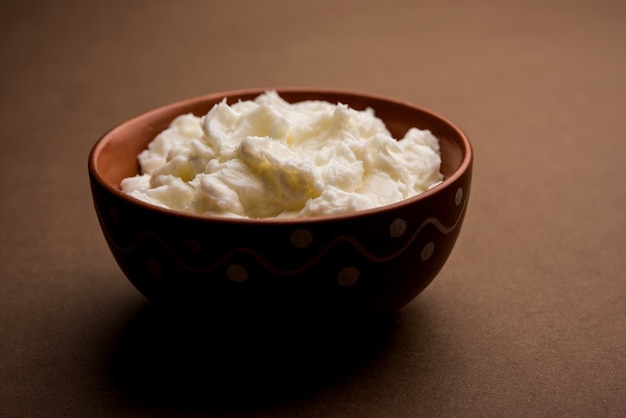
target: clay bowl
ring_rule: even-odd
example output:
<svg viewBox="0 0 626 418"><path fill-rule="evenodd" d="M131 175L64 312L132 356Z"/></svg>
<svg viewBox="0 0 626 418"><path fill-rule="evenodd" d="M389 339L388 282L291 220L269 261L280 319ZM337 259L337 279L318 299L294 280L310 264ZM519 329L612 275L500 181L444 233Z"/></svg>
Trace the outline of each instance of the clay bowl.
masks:
<svg viewBox="0 0 626 418"><path fill-rule="evenodd" d="M375 209L332 216L298 219L233 219L192 215L159 208L129 197L118 189L122 179L138 173L137 156L158 133L167 127L176 116L188 112L203 116L214 105L226 97L229 103L252 99L265 90L258 89L217 93L173 103L147 112L122 123L104 135L95 145L90 153L88 167L94 204L105 239L121 270L141 293L156 304L177 307L196 308L212 312L246 312L252 314L274 311L291 313L380 315L397 311L416 297L435 277L448 259L460 231L469 198L473 155L470 142L463 132L445 118L413 104L373 95L334 90L308 89L275 89L286 101L321 100L344 103L356 109L373 108L377 116L382 118L395 137L402 137L411 126L430 130L440 141L444 182L417 197Z"/></svg>

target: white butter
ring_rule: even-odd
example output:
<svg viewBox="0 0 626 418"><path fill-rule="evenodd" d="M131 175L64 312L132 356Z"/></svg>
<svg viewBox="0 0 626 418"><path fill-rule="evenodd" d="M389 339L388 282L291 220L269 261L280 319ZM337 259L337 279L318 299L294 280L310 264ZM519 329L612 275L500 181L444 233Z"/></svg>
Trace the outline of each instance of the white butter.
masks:
<svg viewBox="0 0 626 418"><path fill-rule="evenodd" d="M121 188L131 196L162 207L199 214L254 218L319 216L374 208L414 196L442 182L438 140L428 131L411 128L400 141L393 138L382 121L375 116L372 110L358 111L341 104L336 105L322 101L308 101L290 104L273 91L269 91L251 101L242 101L230 106L224 101L216 105L203 118L188 114L177 117L168 128L159 134L139 156L141 175L122 180Z"/></svg>

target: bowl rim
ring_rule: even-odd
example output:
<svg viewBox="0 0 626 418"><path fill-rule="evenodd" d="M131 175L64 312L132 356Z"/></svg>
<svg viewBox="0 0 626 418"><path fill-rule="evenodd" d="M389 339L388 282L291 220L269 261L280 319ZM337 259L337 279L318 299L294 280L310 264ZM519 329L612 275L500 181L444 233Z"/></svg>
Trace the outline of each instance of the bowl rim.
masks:
<svg viewBox="0 0 626 418"><path fill-rule="evenodd" d="M407 206L418 201L424 200L438 193L455 182L471 168L473 160L473 150L470 140L464 131L446 117L436 112L411 102L378 94L335 88L303 87L269 87L265 88L255 88L237 89L211 93L179 100L155 107L137 114L119 123L104 133L93 145L88 156L88 175L102 187L120 199L133 205L168 216L182 218L204 222L217 222L231 224L290 224L309 224L359 218L387 212ZM452 174L437 185L415 196L385 205L378 206L373 208L312 217L256 218L244 218L197 214L157 206L129 196L118 187L113 187L100 173L98 166L98 158L109 138L128 124L174 107L189 107L202 102L217 100L234 96L253 95L258 95L271 90L275 91L279 94L284 93L295 93L325 95L340 95L357 97L364 100L384 101L401 106L408 107L438 119L452 129L461 139L463 156L460 165Z"/></svg>

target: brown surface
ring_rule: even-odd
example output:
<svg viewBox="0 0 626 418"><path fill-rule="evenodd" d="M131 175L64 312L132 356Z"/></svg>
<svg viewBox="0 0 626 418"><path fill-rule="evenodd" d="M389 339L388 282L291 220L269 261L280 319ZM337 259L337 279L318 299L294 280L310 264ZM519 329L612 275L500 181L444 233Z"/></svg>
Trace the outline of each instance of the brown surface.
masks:
<svg viewBox="0 0 626 418"><path fill-rule="evenodd" d="M23 2L11 0L0 5L0 44L2 48L0 124L2 128L0 230L0 416L150 416L202 412L238 415L369 416L626 416L626 193L624 188L626 141L626 59L622 50L626 34L626 3L621 1L417 2L324 1L208 2ZM222 338L207 346L163 320L123 277L105 246L90 199L85 161L90 148L101 134L126 117L168 102L213 91L280 85L301 85L360 90L412 101L446 115L470 134L476 154L472 196L464 227L451 259L433 284L391 322L374 327L366 336L360 329L326 332L318 329L286 340L278 329L256 330L245 337L228 330L202 330L205 336ZM201 375L197 391L188 382Z"/></svg>

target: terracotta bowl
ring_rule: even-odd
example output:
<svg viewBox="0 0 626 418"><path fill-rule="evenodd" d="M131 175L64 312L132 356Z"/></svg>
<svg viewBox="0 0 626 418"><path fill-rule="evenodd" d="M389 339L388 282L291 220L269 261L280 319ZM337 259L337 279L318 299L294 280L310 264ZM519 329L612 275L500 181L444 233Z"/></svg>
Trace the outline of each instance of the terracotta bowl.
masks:
<svg viewBox="0 0 626 418"><path fill-rule="evenodd" d="M461 228L469 197L473 156L470 142L463 132L445 118L413 104L378 96L344 91L312 89L275 89L288 102L318 99L344 103L356 109L373 108L395 137L402 137L411 126L430 130L440 141L444 182L421 195L397 203L369 210L338 215L310 218L252 220L193 215L159 208L134 199L121 192L119 186L122 179L138 173L138 155L157 134L168 126L177 115L190 112L203 116L214 105L226 97L229 103L252 99L265 90L258 89L217 93L181 101L155 109L124 122L107 133L96 143L90 154L88 166L94 204L105 239L120 268L136 288L151 301L169 306L198 308L210 311L263 313L269 311L321 314L386 314L396 311L411 301L434 279L449 257Z"/></svg>

